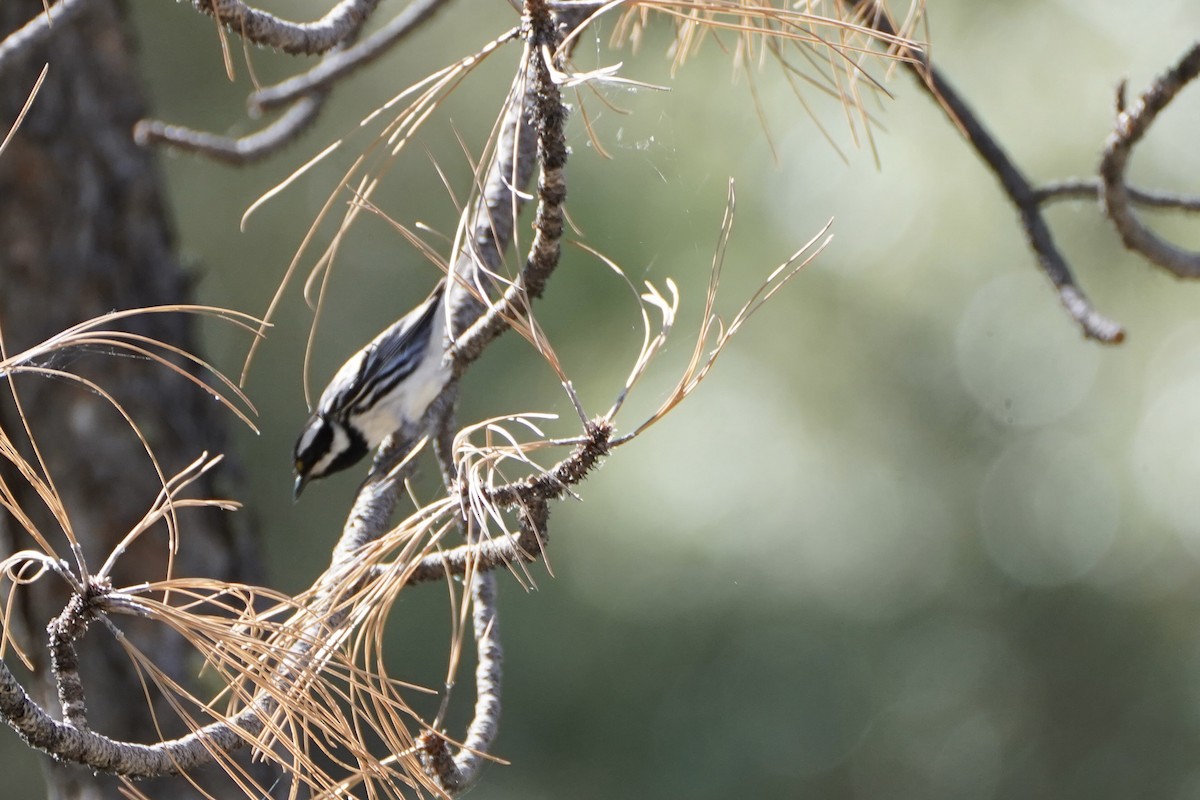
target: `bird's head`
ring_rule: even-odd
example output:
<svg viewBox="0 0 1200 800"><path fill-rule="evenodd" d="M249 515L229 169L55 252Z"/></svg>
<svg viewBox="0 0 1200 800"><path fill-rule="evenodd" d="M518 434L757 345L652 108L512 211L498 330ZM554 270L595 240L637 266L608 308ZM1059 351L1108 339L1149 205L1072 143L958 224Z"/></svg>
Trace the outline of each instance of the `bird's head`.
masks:
<svg viewBox="0 0 1200 800"><path fill-rule="evenodd" d="M305 486L310 482L346 468L361 460L368 452L368 447L363 436L352 427L327 418L318 413L311 417L298 438L294 453L294 468L295 472L294 499L298 499Z"/></svg>

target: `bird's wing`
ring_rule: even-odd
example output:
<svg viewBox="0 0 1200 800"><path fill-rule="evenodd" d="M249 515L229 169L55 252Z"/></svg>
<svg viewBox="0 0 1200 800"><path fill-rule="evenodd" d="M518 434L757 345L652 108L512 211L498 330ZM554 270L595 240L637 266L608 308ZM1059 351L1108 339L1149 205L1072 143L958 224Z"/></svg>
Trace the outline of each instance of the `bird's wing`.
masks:
<svg viewBox="0 0 1200 800"><path fill-rule="evenodd" d="M342 366L321 398L319 405L323 414L333 414L361 403L371 404L377 395L388 392L398 383L415 371L425 356L435 317L444 289L443 278L424 302L380 334Z"/></svg>

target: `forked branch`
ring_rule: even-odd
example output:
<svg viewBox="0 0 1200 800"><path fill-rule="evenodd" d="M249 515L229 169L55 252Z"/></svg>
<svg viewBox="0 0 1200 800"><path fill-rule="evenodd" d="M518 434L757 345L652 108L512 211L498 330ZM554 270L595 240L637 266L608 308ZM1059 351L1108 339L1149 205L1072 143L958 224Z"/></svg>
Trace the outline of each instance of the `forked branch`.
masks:
<svg viewBox="0 0 1200 800"><path fill-rule="evenodd" d="M147 746L116 742L86 730L81 697L73 688L77 672L71 662L72 642L81 631L82 612L63 616L59 635L61 675L71 706L66 722L57 722L33 703L4 665L0 662L0 711L28 742L58 757L121 775L140 777L185 772L252 741L262 748L279 739L284 731L273 719L289 689L313 679L332 656L331 643L339 641L356 621L339 602L354 591L353 585L339 584L336 591L318 592L312 596L316 602L296 618L316 620L316 628L278 634L295 642L293 649L272 660L280 666L269 690L247 697L239 712L177 740ZM523 109L534 109L557 89L544 83L552 72L530 66L530 78L512 102L516 111L509 114L511 152L499 151L473 219L479 228L471 231L472 243L487 242L499 255L511 243L512 221L503 221L520 202L518 193L530 174L537 137L523 137L518 130L529 127ZM446 778L448 785L462 786L477 772L479 755L487 746L495 729L498 706L499 655L494 607L489 600L493 578L476 567L472 581L476 595L475 626L482 665L493 665L478 673L477 719L468 730L465 750L452 758L458 772ZM406 465L398 446L378 459L374 476L363 488L327 575L347 574L361 549L386 532ZM554 21L542 5L541 14L531 13L530 35L544 36ZM527 47L530 65L541 60L553 47ZM453 397L453 387L430 412L431 418L439 416ZM137 613L147 614L151 605L122 601ZM464 257L463 264L475 269L476 259ZM559 138L564 118L560 113L557 124ZM399 465L388 464L389 457L399 459ZM521 164L530 166L523 177Z"/></svg>
<svg viewBox="0 0 1200 800"><path fill-rule="evenodd" d="M336 49L328 53L312 69L277 84L259 89L250 96L248 104L253 111L271 110L293 102L317 90L329 89L338 81L385 54L434 16L450 0L413 0L402 12L364 40L344 49Z"/></svg>
<svg viewBox="0 0 1200 800"><path fill-rule="evenodd" d="M901 52L911 58L904 65L962 133L995 176L1017 211L1029 244L1037 257L1038 265L1056 288L1061 302L1086 336L1104 343L1117 343L1123 340L1124 332L1120 325L1097 312L1079 286L1065 258L1058 247L1043 214L1032 184L978 117L970 105L950 84L942 72L933 65L924 50L906 45ZM885 9L873 0L842 0L847 6L856 10L865 24L885 34L893 35L896 29Z"/></svg>
<svg viewBox="0 0 1200 800"><path fill-rule="evenodd" d="M1125 246L1179 277L1200 278L1200 252L1188 251L1168 242L1145 226L1133 212L1130 206L1134 198L1125 181L1127 163L1133 147L1140 141L1159 114L1186 84L1194 80L1200 72L1200 42L1196 42L1183 56L1176 65L1155 80L1129 109L1119 107L1115 129L1106 142L1100 168L1103 207L1116 228ZM1200 205L1200 201L1193 201L1193 205Z"/></svg>
<svg viewBox="0 0 1200 800"><path fill-rule="evenodd" d="M1200 43L1195 44L1181 58L1176 65L1155 80L1130 109L1125 107L1123 84L1118 93L1116 127L1105 143L1098 179L1064 181L1035 188L979 119L971 107L953 88L923 50L910 45L903 48L912 59L905 64L992 171L1016 209L1040 267L1056 287L1063 304L1087 337L1106 343L1118 343L1124 339L1124 329L1095 310L1080 288L1056 244L1041 210L1044 204L1064 198L1098 198L1126 247L1180 277L1200 277L1200 253L1179 248L1148 229L1133 212L1132 205L1186 211L1200 211L1200 198L1148 192L1130 187L1125 182L1126 165L1132 149L1178 92L1200 74ZM875 0L842 0L847 6L856 10L867 25L886 33L895 31L888 15Z"/></svg>
<svg viewBox="0 0 1200 800"><path fill-rule="evenodd" d="M56 722L30 702L0 662L0 711L10 711L21 735L57 756L123 775L145 776L186 771L249 742L280 762L275 747L292 754L294 774L313 738L327 735L330 717L351 705L355 691L375 702L392 686L382 671L369 677L355 671L347 653L357 646L359 626L387 612L389 593L400 589L385 579L399 569L400 585L462 574L470 584L472 625L478 653L475 716L457 753L451 752L449 739L432 725L417 747L392 746L393 759L415 752L426 756L424 765L437 790L453 795L473 782L498 727L500 656L492 569L538 558L546 546L549 501L566 495L615 445L613 419L621 401L605 417L585 422L574 451L554 466L508 484L465 487L466 475L448 487L496 512L517 513L519 532L495 540L469 538L463 546L432 554L453 515L468 511L467 528L488 526L482 515L472 519L473 502L454 503L455 495L437 501L440 528L406 524L392 529L390 521L418 444L448 418L459 385L453 380L416 431L400 431L378 458L357 499L326 573L296 607L281 603L295 615L271 627L252 613L235 624L272 630L272 636L220 661L220 644L204 652L222 666L235 663L249 671L237 679L231 715L179 740L148 746L113 742L88 731L72 644L90 619L90 604L64 613L55 635L66 722ZM550 5L546 0L526 0L521 31L525 46L520 77L509 100L497 148L459 229L451 267L452 338L446 353L460 376L496 337L511 326L536 339L530 305L560 262L566 188L565 110L559 91L567 69L562 41L598 6L592 3ZM293 52L323 52L347 42L375 7L371 0L345 0L318 24L289 24L232 0L199 0L196 4L245 37ZM687 395L707 372L722 344L752 310L751 302L726 329L712 311L711 298L693 363L655 420ZM515 247L516 224L535 165L540 169L533 237L517 275L503 279L504 253ZM130 594L100 597L99 612L166 613L167 604L140 603ZM394 545L405 541L404 555L424 554L414 561L395 560L399 567L362 567L365 553ZM311 691L314 705L328 700L330 716L313 723L287 706L287 696ZM394 779L381 761L369 761L366 743L345 744L363 767L357 781ZM665 335L676 306L648 285L643 300L663 310ZM329 86L313 77L286 118ZM345 698L321 683L332 672L351 685ZM647 344L629 383L634 382L658 345ZM717 344L706 359L703 348L712 332ZM233 145L230 158L248 155L242 143ZM301 777L312 787L334 792L315 778ZM445 436L437 436L436 447L445 452ZM653 419L620 441L626 441L652 423Z"/></svg>

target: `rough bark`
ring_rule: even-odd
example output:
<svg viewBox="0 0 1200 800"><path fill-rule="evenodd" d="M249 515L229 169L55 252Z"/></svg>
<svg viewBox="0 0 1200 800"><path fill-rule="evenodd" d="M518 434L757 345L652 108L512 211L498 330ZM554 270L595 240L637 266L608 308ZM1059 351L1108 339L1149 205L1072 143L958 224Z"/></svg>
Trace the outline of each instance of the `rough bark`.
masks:
<svg viewBox="0 0 1200 800"><path fill-rule="evenodd" d="M47 81L21 130L0 160L0 320L10 351L40 340L67 326L109 310L189 301L189 280L179 264L161 182L151 154L135 146L130 132L146 108L122 6L109 0L92 0L85 11L58 26L47 42L22 62L0 72L0 131L7 131L44 62L51 64ZM89 561L95 566L145 511L159 488L141 445L102 399L66 383L29 377L16 381L20 396ZM83 356L69 367L98 381L121 401L144 430L168 475L195 459L202 450L224 451L224 414L212 400L167 371L136 360L99 354ZM103 626L94 625L79 647L91 729L125 740L150 742L182 732L168 709L159 708L160 735L147 712L136 673ZM225 578L255 579L257 556L248 533L231 516L205 510L184 516L184 541L176 572ZM40 657L33 693L48 708L57 707L45 652L45 623L62 609L65 598L47 588L30 593L22 614L25 640ZM145 629L121 619L121 627L135 643L184 684L197 669L181 642L160 629ZM115 780L80 769L46 764L51 798L116 798ZM118 585L163 576L166 554L164 529L126 555L114 579ZM194 350L193 322L182 315L156 315L133 323L137 331ZM41 0L6 0L0 4L0 36L20 27L42 9ZM184 781L140 786L149 796L191 797L195 793ZM8 520L0 518L0 551L32 546ZM227 477L225 487L203 482L195 492L209 496L238 496ZM0 405L0 422L8 431L20 430L11 402ZM47 514L36 517L51 530ZM38 505L30 495L26 507Z"/></svg>

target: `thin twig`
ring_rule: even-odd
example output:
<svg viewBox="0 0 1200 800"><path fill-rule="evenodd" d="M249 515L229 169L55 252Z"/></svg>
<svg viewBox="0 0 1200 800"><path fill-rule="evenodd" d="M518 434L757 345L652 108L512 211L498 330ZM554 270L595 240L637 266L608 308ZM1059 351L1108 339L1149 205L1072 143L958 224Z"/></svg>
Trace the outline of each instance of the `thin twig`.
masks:
<svg viewBox="0 0 1200 800"><path fill-rule="evenodd" d="M268 110L282 106L317 89L327 89L338 80L383 55L427 21L446 4L449 0L415 0L384 26L360 43L341 51L329 53L312 69L274 85L260 89L251 95L248 102L252 110Z"/></svg>
<svg viewBox="0 0 1200 800"><path fill-rule="evenodd" d="M451 755L448 741L436 731L426 731L418 738L419 756L426 771L448 794L457 795L471 787L478 777L498 728L500 709L500 687L503 656L498 636L495 575L491 571L502 563L510 564L518 558L531 562L544 546L549 509L545 501L537 501L522 509L520 534L500 541L516 548L508 561L490 560L482 547L490 542L472 543L457 549L465 555L461 561L452 556L437 567L444 574L453 569L472 570L473 631L477 647L476 687L477 697L473 719L458 755ZM489 552L497 554L503 545Z"/></svg>
<svg viewBox="0 0 1200 800"><path fill-rule="evenodd" d="M513 103L498 138L495 159L481 193L470 224L469 243L454 264L454 274L458 277L447 286L447 295L450 306L448 333L451 340L447 355L455 360L455 377L460 377L468 365L481 355L486 343L474 345L466 351L462 343L469 338L472 327L480 324L487 308L475 296L473 287L491 285L490 274L499 274L503 267L504 253L513 241L515 220L526 200L523 190L531 180L536 163L536 131L528 121L532 107L531 89Z"/></svg>
<svg viewBox="0 0 1200 800"><path fill-rule="evenodd" d="M134 127L134 139L141 145L162 144L203 155L234 166L240 166L260 160L275 153L296 139L316 121L327 97L327 92L317 91L298 100L276 120L257 132L241 137L230 137L149 119L140 120Z"/></svg>
<svg viewBox="0 0 1200 800"><path fill-rule="evenodd" d="M501 508L525 507L530 504L561 498L571 486L579 483L609 453L614 429L610 422L597 419L587 426L587 439L579 444L571 454L553 467L535 476L508 484L488 489L487 494L490 501Z"/></svg>
<svg viewBox="0 0 1200 800"><path fill-rule="evenodd" d="M477 652L475 713L458 756L451 754L448 740L434 729L425 730L417 739L417 754L424 770L447 794L459 794L477 782L487 752L498 729L500 709L500 687L502 675L502 651L499 638L495 575L490 571L499 565L502 551L507 554L510 548L492 547L486 560L479 559L481 545L492 544L490 540L479 542L468 534L468 543L450 551L426 556L408 574L408 585L449 576L471 574L473 632ZM456 391L451 390L449 404L438 419L434 447L446 490L453 493L457 484L453 455L453 443L456 427L453 406ZM522 534L531 527L523 525Z"/></svg>
<svg viewBox="0 0 1200 800"><path fill-rule="evenodd" d="M1045 184L1035 189L1034 194L1037 202L1044 204L1064 200L1102 200L1103 196L1102 182L1097 178L1072 178ZM1129 201L1135 205L1151 208L1191 212L1200 210L1200 197L1163 192L1152 192L1132 187L1126 186Z"/></svg>
<svg viewBox="0 0 1200 800"><path fill-rule="evenodd" d="M455 486L457 479L454 461L454 440L457 429L456 418L456 409L458 393L458 381L451 381L443 391L446 399L443 400L443 413L441 419L437 421L432 443L443 481L443 485L448 492Z"/></svg>
<svg viewBox="0 0 1200 800"><path fill-rule="evenodd" d="M1068 264L1056 244L1042 213L1038 199L1030 182L987 129L970 106L949 83L941 71L932 65L926 53L917 47L899 45L904 66L918 78L918 82L966 137L981 158L992 171L1017 211L1031 248L1037 256L1039 266L1057 289L1061 302L1086 336L1104 343L1120 343L1124 337L1124 331L1120 325L1097 312L1077 284ZM896 31L885 10L872 0L842 0L850 7L860 12L865 24L882 33L895 36Z"/></svg>
<svg viewBox="0 0 1200 800"><path fill-rule="evenodd" d="M1103 186L1102 200L1106 213L1116 228L1125 246L1180 277L1200 277L1200 252L1188 251L1169 242L1151 231L1139 221L1130 208L1129 191L1125 184L1125 170L1133 147L1145 134L1157 116L1184 86L1200 74L1200 42L1196 42L1182 57L1176 65L1155 80L1147 90L1129 107L1118 112L1115 128L1106 141L1099 171Z"/></svg>
<svg viewBox="0 0 1200 800"><path fill-rule="evenodd" d="M142 120L134 127L134 138L140 144L165 144L179 149L197 153L234 166L240 166L260 160L274 154L295 140L315 123L328 98L329 90L317 85L272 105L277 108L291 101L290 107L275 121L258 131L241 137L232 137L170 124L157 120ZM339 18L337 40L326 50L326 60L343 54L358 35L378 0L371 0L361 5L358 12L348 11ZM255 14L262 13L241 4L239 0L226 0L225 7L245 9ZM195 0L197 7L211 13L210 0ZM335 8L324 20L328 20L339 10ZM349 0L344 0L339 9L348 5Z"/></svg>

